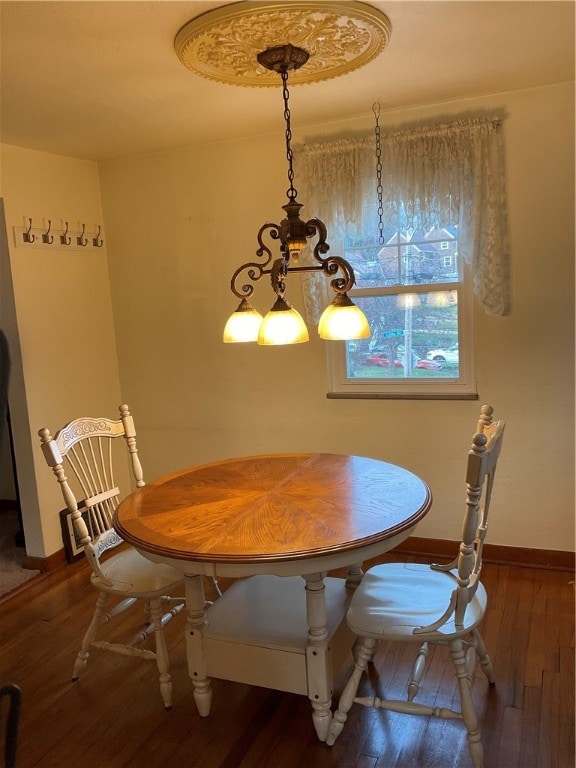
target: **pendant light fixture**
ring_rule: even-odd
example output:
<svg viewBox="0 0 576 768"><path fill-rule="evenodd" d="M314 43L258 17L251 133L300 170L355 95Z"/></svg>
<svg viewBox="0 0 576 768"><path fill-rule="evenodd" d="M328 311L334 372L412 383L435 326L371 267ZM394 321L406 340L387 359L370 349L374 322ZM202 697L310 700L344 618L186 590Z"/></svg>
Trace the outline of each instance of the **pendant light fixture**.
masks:
<svg viewBox="0 0 576 768"><path fill-rule="evenodd" d="M231 277L231 290L240 302L225 325L223 342L257 342L262 345L296 344L308 341L308 331L303 319L287 298L287 277L294 273L320 271L330 282L334 297L320 318L318 332L322 339L339 340L366 338L370 335L368 320L347 294L356 283L353 268L343 257L330 255L325 224L318 217L302 221L294 181L288 83L289 72L292 84L310 83L346 74L368 63L382 51L389 41L391 28L389 19L375 7L355 0L299 0L266 2L245 0L228 4L197 16L180 29L175 38L174 47L179 60L196 75L220 82L244 86L269 87L277 84L277 76L281 78L284 107L286 149L289 185L286 202L282 207L286 215L279 224L266 222L258 232L255 259L240 266ZM269 276L275 297L268 314L263 318L251 303L255 285L264 276ZM310 264L298 264L299 253L309 245L314 258ZM274 258L270 247L279 244L279 257ZM275 46L273 39L292 42ZM312 65L305 66L310 57Z"/></svg>
<svg viewBox="0 0 576 768"><path fill-rule="evenodd" d="M299 69L310 58L306 50L288 44L267 49L256 56L260 65L278 73L281 77L284 106L286 153L288 164L288 178L287 203L282 207L287 216L279 224L267 223L260 228L257 238L259 247L255 254L262 261L245 263L234 272L231 282L232 292L241 300L239 305L226 324L223 338L224 342L239 342L256 341L262 345L280 345L307 342L309 337L304 319L291 305L286 297L286 278L290 273L314 271L322 271L327 278L331 278L331 287L336 295L321 316L318 328L319 337L328 340L342 340L366 338L370 336L370 327L365 315L349 298L348 292L356 282L352 266L342 257L325 255L329 250L326 227L320 219L314 218L304 221L300 217L301 204L297 201L297 191L294 186L293 155L291 147L291 130L288 82L288 71ZM253 283L268 274L276 297L270 310L264 318L259 320L259 315L249 302L254 290ZM316 263L312 265L298 265L298 257L301 250L314 238L313 256ZM280 243L280 258L273 259L272 251L264 241L264 235ZM252 282L244 282L246 277Z"/></svg>

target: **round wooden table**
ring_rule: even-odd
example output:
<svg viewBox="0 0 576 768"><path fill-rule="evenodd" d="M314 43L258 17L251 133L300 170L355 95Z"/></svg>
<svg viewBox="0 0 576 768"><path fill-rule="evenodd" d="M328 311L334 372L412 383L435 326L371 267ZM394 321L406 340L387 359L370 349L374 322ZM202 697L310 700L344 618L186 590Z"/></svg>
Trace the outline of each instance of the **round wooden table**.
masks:
<svg viewBox="0 0 576 768"><path fill-rule="evenodd" d="M211 699L210 676L307 694L312 702L314 722L319 739L325 740L331 717L332 682L354 641L344 621L350 592L362 578L361 562L390 550L410 535L431 506L431 493L425 482L406 469L379 460L351 455L296 453L230 459L187 469L163 477L134 491L119 505L114 522L117 532L144 555L157 562L166 562L184 571L188 617L186 636L189 672L194 684L196 704L201 715L209 715ZM240 578L206 611L202 576L204 575ZM348 567L348 579L325 578L327 570Z"/></svg>

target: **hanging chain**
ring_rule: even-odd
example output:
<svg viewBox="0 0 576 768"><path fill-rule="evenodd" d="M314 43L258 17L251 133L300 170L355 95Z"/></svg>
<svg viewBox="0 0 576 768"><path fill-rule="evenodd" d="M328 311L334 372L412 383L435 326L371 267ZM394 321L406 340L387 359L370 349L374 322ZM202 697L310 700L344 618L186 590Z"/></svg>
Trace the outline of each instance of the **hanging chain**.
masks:
<svg viewBox="0 0 576 768"><path fill-rule="evenodd" d="M379 121L380 109L380 105L377 101L372 107L375 118L375 136L376 158L377 193L378 203L379 233L379 243L382 245L385 241L384 237L383 214L383 197L382 174L381 151L381 137Z"/></svg>
<svg viewBox="0 0 576 768"><path fill-rule="evenodd" d="M288 165L288 178L290 186L287 192L287 196L290 201L296 200L297 191L294 187L293 154L291 147L291 140L292 136L291 131L289 101L288 78L288 70L282 69L280 73L282 78L284 107L284 117L286 125L286 130L285 134Z"/></svg>

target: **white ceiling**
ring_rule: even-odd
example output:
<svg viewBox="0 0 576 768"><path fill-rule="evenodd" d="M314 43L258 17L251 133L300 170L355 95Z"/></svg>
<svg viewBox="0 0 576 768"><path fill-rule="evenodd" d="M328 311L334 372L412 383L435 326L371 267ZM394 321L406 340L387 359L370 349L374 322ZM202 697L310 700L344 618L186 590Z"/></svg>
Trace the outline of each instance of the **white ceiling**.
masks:
<svg viewBox="0 0 576 768"><path fill-rule="evenodd" d="M3 142L59 154L96 160L148 153L213 140L283 129L283 109L280 89L238 87L205 80L186 69L177 58L172 44L177 31L193 17L228 3L203 1L137 0L63 1L0 0L1 80L0 138ZM371 64L337 79L291 87L292 128L296 139L298 128L370 113L373 102L380 101L382 110L432 103L568 81L574 78L574 2L550 0L448 0L440 2L433 0L373 0L369 3L387 14L393 26L389 45Z"/></svg>

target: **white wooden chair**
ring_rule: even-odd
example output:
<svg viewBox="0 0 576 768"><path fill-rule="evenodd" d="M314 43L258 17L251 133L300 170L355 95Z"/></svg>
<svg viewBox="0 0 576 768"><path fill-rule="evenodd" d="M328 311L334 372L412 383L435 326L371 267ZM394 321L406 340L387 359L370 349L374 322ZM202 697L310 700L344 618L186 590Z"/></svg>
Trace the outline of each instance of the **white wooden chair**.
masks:
<svg viewBox="0 0 576 768"><path fill-rule="evenodd" d="M165 595L183 584L183 574L168 565L154 563L139 554L134 548L125 546L117 553L103 558L104 553L124 543L113 528L113 514L120 501L120 491L114 480L115 439L123 437L126 442L137 487L144 486L143 473L137 450L134 422L127 405L121 405L119 419L83 417L72 420L52 437L47 427L39 430L43 452L58 481L77 536L92 568L91 582L99 594L92 620L84 636L73 670L73 680L77 679L86 665L91 647L108 650L123 655L156 660L164 705L168 710L172 704L172 688L168 654L163 629L164 625L184 607L184 598ZM97 639L98 629L138 601L143 599L146 624L130 642L119 644ZM137 647L153 634L155 638L155 651ZM107 612L105 608L111 595L123 599ZM163 614L163 604L168 610Z"/></svg>
<svg viewBox="0 0 576 768"><path fill-rule="evenodd" d="M353 671L341 695L339 706L332 719L327 742L331 746L342 731L352 703L408 714L426 715L449 719L463 719L466 726L469 749L475 768L483 767L483 751L477 717L471 695L471 685L477 656L484 673L490 684L494 683L492 665L478 628L486 610L487 594L480 580L483 546L486 534L492 489L505 426L504 421L492 421L493 407L483 406L468 458L466 478L466 509L464 517L462 539L457 557L447 565L406 563L389 563L376 566L366 572L352 599L347 615L348 625L359 638ZM356 697L362 675L377 650L380 641L417 642L420 646L408 686L407 701L373 697ZM418 693L430 644L448 645L459 686L461 711L414 702Z"/></svg>

